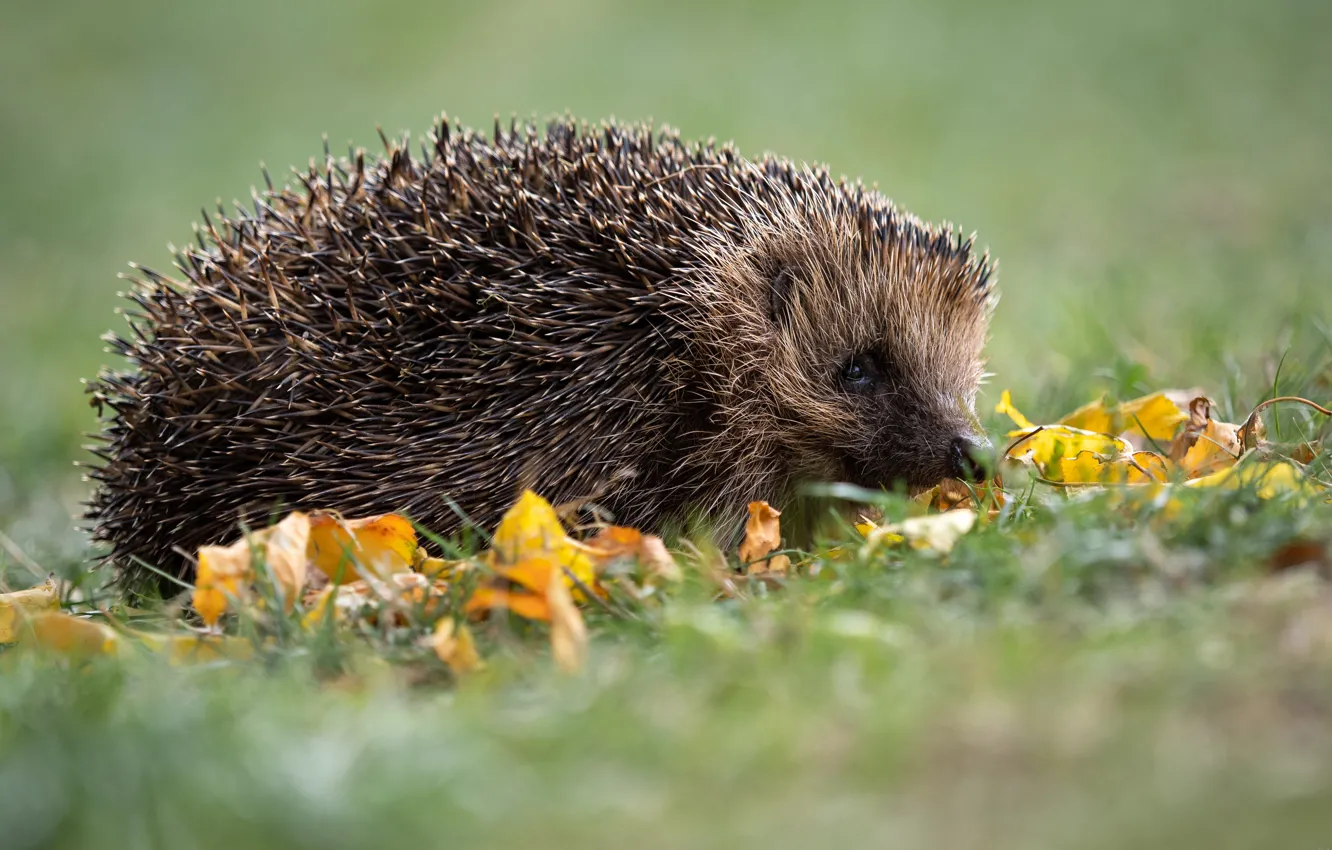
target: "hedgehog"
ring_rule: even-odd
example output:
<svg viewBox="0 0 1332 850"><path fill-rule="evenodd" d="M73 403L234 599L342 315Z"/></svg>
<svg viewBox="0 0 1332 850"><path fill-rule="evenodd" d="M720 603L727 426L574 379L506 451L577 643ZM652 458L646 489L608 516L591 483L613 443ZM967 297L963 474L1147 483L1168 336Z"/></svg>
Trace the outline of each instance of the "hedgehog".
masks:
<svg viewBox="0 0 1332 850"><path fill-rule="evenodd" d="M926 225L871 188L771 154L746 160L731 143L685 141L671 128L572 119L496 126L490 138L444 117L413 156L407 138L384 141L385 154L323 155L285 187L252 190L253 208L203 214L196 245L176 252L174 278L135 264L127 333L104 338L128 365L90 381L91 401L103 421L90 474L96 485L85 516L120 586L137 592L192 573L195 548L235 537L241 523L264 524L277 510L333 508L348 516L399 512L441 536L494 522L524 488L557 503L590 500L617 523L653 530L700 515L720 529L737 528L751 500L785 504L812 481L923 489L948 478L975 478L981 433L973 410L996 293L994 263L951 225Z"/></svg>

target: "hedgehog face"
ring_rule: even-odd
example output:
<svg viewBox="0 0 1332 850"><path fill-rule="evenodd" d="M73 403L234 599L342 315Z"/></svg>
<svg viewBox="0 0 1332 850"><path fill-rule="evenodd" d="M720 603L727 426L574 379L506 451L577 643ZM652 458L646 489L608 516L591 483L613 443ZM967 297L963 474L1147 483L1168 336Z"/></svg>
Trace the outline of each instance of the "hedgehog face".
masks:
<svg viewBox="0 0 1332 850"><path fill-rule="evenodd" d="M929 487L948 477L976 479L981 471L975 455L984 441L973 409L980 378L989 307L970 263L908 245L899 251L867 252L855 237L805 242L793 253L790 243L755 269L766 276L770 286L770 353L761 382L769 394L773 419L771 432L784 447L792 478L848 481L868 488L904 484L913 489Z"/></svg>

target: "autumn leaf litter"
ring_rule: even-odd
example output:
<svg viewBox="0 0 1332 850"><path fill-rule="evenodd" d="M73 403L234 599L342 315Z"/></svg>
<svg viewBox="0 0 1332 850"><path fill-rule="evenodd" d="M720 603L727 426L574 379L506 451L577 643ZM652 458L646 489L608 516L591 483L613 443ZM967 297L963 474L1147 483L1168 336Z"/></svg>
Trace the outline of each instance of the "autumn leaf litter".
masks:
<svg viewBox="0 0 1332 850"><path fill-rule="evenodd" d="M701 578L715 601L779 591L787 582L837 578L840 564L851 561L891 564L895 549L923 553L945 564L960 540L995 522L1012 531L1049 501L1104 496L1110 506L1149 512L1158 522L1174 522L1189 500L1209 491L1242 491L1260 500L1288 499L1304 505L1331 501L1318 443L1269 443L1261 412L1275 404L1302 405L1325 416L1328 409L1304 398L1270 398L1239 423L1218 421L1211 401L1197 390L1158 392L1114 404L1094 400L1052 423L1037 425L1025 417L1005 390L995 410L1014 422L989 480L973 486L950 480L908 500L909 515L887 520L870 504L853 524L855 540L812 553L785 549L779 508L762 501L750 503L742 541L732 552L708 554L685 538L673 553L658 536L606 523L568 529L552 505L536 493L526 490L505 514L480 552L457 551L397 514L348 519L334 511L292 512L272 526L198 549L196 578L186 605L148 613L80 600L51 579L31 589L0 594L0 641L73 656L151 652L177 663L243 661L305 633L393 648L390 660L426 670L432 661L451 678L465 677L486 669L485 647L502 640L544 651L557 668L573 674L584 667L595 622L641 618L660 611L690 575Z"/></svg>

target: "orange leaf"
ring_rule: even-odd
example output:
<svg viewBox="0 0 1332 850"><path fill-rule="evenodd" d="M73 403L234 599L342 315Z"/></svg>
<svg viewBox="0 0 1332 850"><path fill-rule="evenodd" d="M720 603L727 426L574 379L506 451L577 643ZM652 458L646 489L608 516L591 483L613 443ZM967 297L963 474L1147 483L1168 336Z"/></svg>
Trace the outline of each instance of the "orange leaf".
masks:
<svg viewBox="0 0 1332 850"><path fill-rule="evenodd" d="M501 566L496 567L496 571L500 576L537 594L544 594L549 586L553 572L559 571L557 565L548 557L529 557L519 563L509 567Z"/></svg>
<svg viewBox="0 0 1332 850"><path fill-rule="evenodd" d="M289 610L302 591L306 580L306 552L310 534L310 519L306 513L293 512L275 526L248 535L228 546L205 546L198 549L198 559L192 605L207 625L215 625L228 608L228 598L246 598L254 578L252 555L255 548L262 554L282 595L285 607Z"/></svg>
<svg viewBox="0 0 1332 850"><path fill-rule="evenodd" d="M742 564L747 564L747 574L756 574L772 572L785 572L789 566L789 558L784 555L766 558L768 554L780 546L781 539L779 518L780 512L771 507L766 501L755 501L748 505L749 515L745 529L745 537L739 548L738 555Z"/></svg>
<svg viewBox="0 0 1332 850"><path fill-rule="evenodd" d="M344 583L360 579L363 573L383 577L411 569L417 548L416 531L407 519L397 514L387 514L356 520L345 520L326 512L312 514L309 557L313 564L335 582Z"/></svg>
<svg viewBox="0 0 1332 850"><path fill-rule="evenodd" d="M671 581L676 581L682 577L678 566L669 553L660 537L644 534L637 529L619 526L607 526L600 531L586 543L594 558L603 563L622 557L632 557L645 567L649 576L659 577Z"/></svg>
<svg viewBox="0 0 1332 850"><path fill-rule="evenodd" d="M464 606L464 613L471 617L478 618L496 609L507 609L524 618L549 622L552 616L550 601L544 596L531 593L512 591L483 586L476 588Z"/></svg>

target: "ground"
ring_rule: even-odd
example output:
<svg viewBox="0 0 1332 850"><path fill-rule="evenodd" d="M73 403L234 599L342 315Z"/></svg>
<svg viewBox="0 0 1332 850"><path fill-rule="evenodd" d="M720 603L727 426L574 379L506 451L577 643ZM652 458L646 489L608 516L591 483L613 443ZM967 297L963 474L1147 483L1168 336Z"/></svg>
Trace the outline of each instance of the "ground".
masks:
<svg viewBox="0 0 1332 850"><path fill-rule="evenodd" d="M87 542L72 520L88 490L73 465L94 422L78 382L111 361L97 338L119 324L116 274L131 260L164 268L203 204L247 195L262 159L278 175L332 143L375 144L374 126L423 134L438 111L486 127L494 113L657 119L692 135L735 139L746 154L772 150L863 177L924 218L953 220L999 256L1002 293L982 409L997 440L1006 426L989 412L1003 387L1039 422L1108 390L1120 396L1171 386L1202 386L1231 421L1274 392L1332 398L1332 191L1331 6L1298 2L942 3L678 3L635 10L606 2L462 4L34 2L0 8L0 157L8 164L0 204L0 568L12 587L32 581L26 562L67 574L87 569ZM43 847L677 846L1082 847L1322 847L1332 843L1332 602L1315 572L1271 573L1271 555L1292 539L1329 540L1329 508L1237 496L1204 498L1172 520L1093 499L1013 517L965 540L951 556L860 559L830 582L808 581L745 602L712 603L695 584L645 622L597 622L586 672L570 679L521 639L493 647L491 670L461 687L409 687L369 669L354 688L318 684L323 662L297 645L259 665L172 668L149 659L72 669L8 651L0 660L0 830L7 850ZM1316 435L1321 423L1293 410L1279 420L1285 437Z"/></svg>

